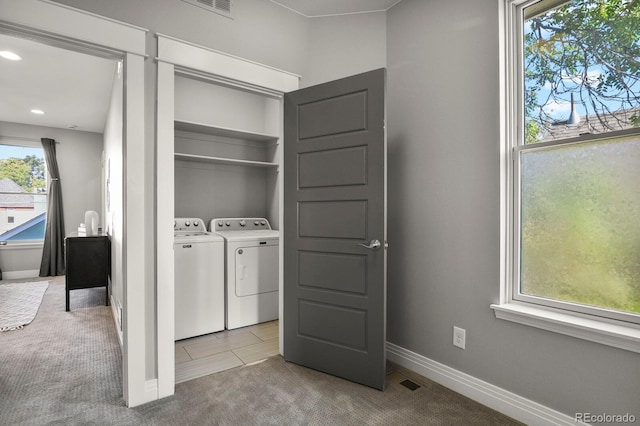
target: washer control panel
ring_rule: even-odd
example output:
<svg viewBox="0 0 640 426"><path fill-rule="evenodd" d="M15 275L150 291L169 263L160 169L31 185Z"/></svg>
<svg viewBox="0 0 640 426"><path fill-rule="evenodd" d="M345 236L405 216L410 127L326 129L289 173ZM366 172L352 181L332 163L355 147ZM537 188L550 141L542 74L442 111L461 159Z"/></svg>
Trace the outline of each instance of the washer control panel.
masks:
<svg viewBox="0 0 640 426"><path fill-rule="evenodd" d="M225 231L244 231L267 230L271 230L268 220L264 218L217 218L210 221L210 232Z"/></svg>
<svg viewBox="0 0 640 426"><path fill-rule="evenodd" d="M198 218L174 218L174 233L198 233L207 232L205 223L202 219Z"/></svg>

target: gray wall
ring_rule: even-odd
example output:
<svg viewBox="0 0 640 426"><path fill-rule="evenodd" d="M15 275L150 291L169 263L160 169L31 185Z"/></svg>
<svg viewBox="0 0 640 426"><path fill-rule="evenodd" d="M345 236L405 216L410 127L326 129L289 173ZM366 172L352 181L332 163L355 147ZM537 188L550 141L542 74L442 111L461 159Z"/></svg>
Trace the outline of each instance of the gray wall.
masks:
<svg viewBox="0 0 640 426"><path fill-rule="evenodd" d="M309 86L386 66L386 12L381 12L335 16L310 19L309 56L302 80L303 86Z"/></svg>
<svg viewBox="0 0 640 426"><path fill-rule="evenodd" d="M640 361L637 354L496 319L488 305L499 301L499 190L499 135L498 2L494 0L404 0L389 11L387 20L389 156L389 239L388 340L398 345L572 416L577 412L634 414L640 418ZM452 346L452 325L467 329L466 351Z"/></svg>
<svg viewBox="0 0 640 426"><path fill-rule="evenodd" d="M84 222L84 214L86 210L94 210L101 213L101 167L103 143L101 134L90 132L36 126L14 123L0 122L0 135L38 140L43 137L52 138L59 142L56 148L56 154L61 177L65 228L67 234L77 230L80 223ZM3 271L39 270L42 253L42 249L16 250L3 249L0 264Z"/></svg>

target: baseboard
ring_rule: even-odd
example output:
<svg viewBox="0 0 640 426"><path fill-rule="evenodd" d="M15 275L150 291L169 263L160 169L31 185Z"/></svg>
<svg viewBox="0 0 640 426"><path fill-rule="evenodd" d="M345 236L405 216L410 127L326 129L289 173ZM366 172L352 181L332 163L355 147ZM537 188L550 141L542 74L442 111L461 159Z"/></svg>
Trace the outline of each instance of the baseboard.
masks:
<svg viewBox="0 0 640 426"><path fill-rule="evenodd" d="M18 279L31 278L35 278L39 277L40 270L23 270L21 271L6 271L2 272L2 279Z"/></svg>
<svg viewBox="0 0 640 426"><path fill-rule="evenodd" d="M123 335L121 327L120 314L118 307L118 305L113 297L112 293L110 296L110 303L112 314L118 337L120 346L123 347Z"/></svg>
<svg viewBox="0 0 640 426"><path fill-rule="evenodd" d="M387 341L387 359L482 404L526 424L545 425L575 425L579 423L574 418L559 412L467 374L391 343Z"/></svg>
<svg viewBox="0 0 640 426"><path fill-rule="evenodd" d="M156 379L152 379L150 380L146 380L145 385L145 403L153 401L159 399L158 380Z"/></svg>

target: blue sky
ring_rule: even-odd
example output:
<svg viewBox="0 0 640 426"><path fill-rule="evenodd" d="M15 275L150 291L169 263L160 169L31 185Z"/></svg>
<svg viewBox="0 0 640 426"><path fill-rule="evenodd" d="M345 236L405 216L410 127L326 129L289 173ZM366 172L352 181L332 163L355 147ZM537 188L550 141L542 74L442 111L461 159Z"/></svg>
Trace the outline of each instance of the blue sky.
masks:
<svg viewBox="0 0 640 426"><path fill-rule="evenodd" d="M15 158L24 158L28 155L35 155L43 159L43 150L40 148L34 148L17 146L9 145L0 145L0 159Z"/></svg>

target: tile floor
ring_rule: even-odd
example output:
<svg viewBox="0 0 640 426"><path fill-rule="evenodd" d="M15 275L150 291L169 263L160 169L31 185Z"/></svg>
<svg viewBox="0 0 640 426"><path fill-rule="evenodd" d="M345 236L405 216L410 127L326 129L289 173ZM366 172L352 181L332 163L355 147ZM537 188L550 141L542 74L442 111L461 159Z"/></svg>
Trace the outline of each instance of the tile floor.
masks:
<svg viewBox="0 0 640 426"><path fill-rule="evenodd" d="M257 362L279 353L279 335L278 320L237 329L219 332L175 342L176 383L182 382L236 367Z"/></svg>

